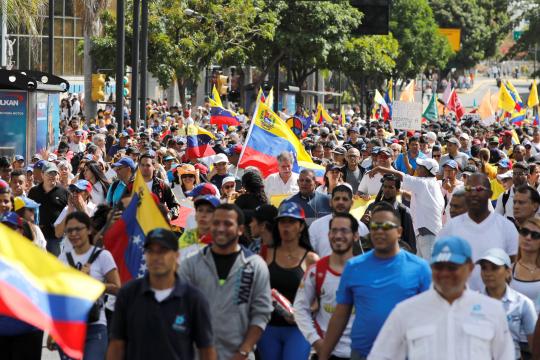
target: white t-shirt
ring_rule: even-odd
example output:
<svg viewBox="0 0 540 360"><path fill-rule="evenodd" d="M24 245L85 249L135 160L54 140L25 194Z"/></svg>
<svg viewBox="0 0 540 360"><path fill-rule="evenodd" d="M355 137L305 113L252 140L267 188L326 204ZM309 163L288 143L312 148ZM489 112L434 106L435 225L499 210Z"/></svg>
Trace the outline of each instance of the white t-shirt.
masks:
<svg viewBox="0 0 540 360"><path fill-rule="evenodd" d="M478 224L471 219L467 213L458 216L449 220L443 229L439 233L438 238L446 236L458 236L468 241L471 247L473 262L477 261L488 249L495 248L501 248L510 256L517 254L518 246L518 233L513 223L504 217L494 212L492 212L485 220ZM479 291L484 287L480 275L480 268L477 264L469 280L469 284L471 289Z"/></svg>
<svg viewBox="0 0 540 360"><path fill-rule="evenodd" d="M377 195L382 186L381 179L383 178L383 174L378 173L373 176L374 177L367 176L363 176L363 177L358 187L357 191L371 196L373 195Z"/></svg>
<svg viewBox="0 0 540 360"><path fill-rule="evenodd" d="M157 289L152 288L150 289L154 292L154 296L157 302L161 302L167 298L172 292L174 288L170 288L161 290L157 290Z"/></svg>
<svg viewBox="0 0 540 360"><path fill-rule="evenodd" d="M102 251L90 266L90 276L98 281L105 282L105 276L112 270L117 268L114 260L111 254L108 250L102 249ZM90 246L89 250L83 254L77 254L73 251L70 251L73 258L74 263L81 266L87 263L94 248L94 246ZM99 320L91 324L100 324L107 325L104 308L102 305ZM62 253L59 257L60 261L68 265L69 265L67 258L66 253Z"/></svg>
<svg viewBox="0 0 540 360"><path fill-rule="evenodd" d="M86 208L88 216L92 217L97 209L97 205L92 202L93 201L88 201L87 205L86 203ZM68 213L68 206L66 206L62 211L56 220L53 225L56 226L58 225L64 220Z"/></svg>
<svg viewBox="0 0 540 360"><path fill-rule="evenodd" d="M275 195L293 195L299 191L298 180L299 174L293 172L290 177L286 183L280 178L279 173L275 173L268 176L264 181L265 191L268 199Z"/></svg>
<svg viewBox="0 0 540 360"><path fill-rule="evenodd" d="M442 187L443 181L439 181L439 182L443 196L443 198L446 198L446 207L444 208L443 217L443 226L450 218L450 204L453 194L453 193L458 187L463 186L463 182L459 180L456 180L456 186L454 187L452 192L450 192L444 188Z"/></svg>
<svg viewBox="0 0 540 360"><path fill-rule="evenodd" d="M91 202L97 205L104 204L106 203L106 192L102 184L99 181L94 184L93 185L91 193Z"/></svg>
<svg viewBox="0 0 540 360"><path fill-rule="evenodd" d="M444 208L444 200L439 183L435 177L416 177L404 174L402 188L412 193L411 203L410 207L414 228L418 235L418 228L426 228L437 236L442 227L442 215Z"/></svg>
<svg viewBox="0 0 540 360"><path fill-rule="evenodd" d="M331 254L332 250L330 245L328 236L330 219L331 221L333 214L329 214L313 221L310 226L308 230L311 244L315 252L321 257L327 256ZM359 221L359 234L362 238L369 234L369 230L365 224Z"/></svg>

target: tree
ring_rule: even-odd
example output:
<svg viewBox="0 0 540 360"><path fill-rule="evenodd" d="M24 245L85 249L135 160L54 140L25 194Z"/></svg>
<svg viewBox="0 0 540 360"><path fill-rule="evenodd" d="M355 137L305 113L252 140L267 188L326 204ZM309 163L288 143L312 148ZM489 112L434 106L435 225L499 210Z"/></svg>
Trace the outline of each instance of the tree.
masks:
<svg viewBox="0 0 540 360"><path fill-rule="evenodd" d="M511 22L508 15L508 11L510 0L463 0L459 1L447 0L430 0L430 4L432 8L436 20L440 27L445 28L457 28L461 29L461 49L449 60L449 67L454 67L461 69L472 67L481 61L495 55L498 45L502 39L509 31Z"/></svg>
<svg viewBox="0 0 540 360"><path fill-rule="evenodd" d="M399 43L399 55L397 59L395 73L396 77L405 78L413 78L430 66L442 69L446 66L448 60L452 53L447 40L440 34L431 9L426 0L396 0L392 2L390 23L389 24L390 30Z"/></svg>
<svg viewBox="0 0 540 360"><path fill-rule="evenodd" d="M536 0L531 0L522 5L528 10L524 14L523 19L528 22L528 27L516 43L511 48L505 58L512 58L521 53L528 53L532 61L535 59L534 53L534 49L540 50L540 37L537 35L540 34L540 1ZM540 70L531 76L540 76ZM538 61L538 53L536 58Z"/></svg>

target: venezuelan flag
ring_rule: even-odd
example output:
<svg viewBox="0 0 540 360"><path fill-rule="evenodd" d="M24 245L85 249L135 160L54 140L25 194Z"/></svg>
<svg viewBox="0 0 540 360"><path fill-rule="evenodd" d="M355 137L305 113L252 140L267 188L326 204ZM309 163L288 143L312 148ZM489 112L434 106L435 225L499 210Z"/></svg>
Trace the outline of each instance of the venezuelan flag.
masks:
<svg viewBox="0 0 540 360"><path fill-rule="evenodd" d="M205 157L215 155L215 152L210 145L211 140L215 139L214 135L208 131L201 128L195 125L189 125L187 131L187 141L186 156L191 159Z"/></svg>
<svg viewBox="0 0 540 360"><path fill-rule="evenodd" d="M520 111L515 111L511 113L510 120L512 124L517 126L521 126L523 122L526 118L526 113L525 109L521 109Z"/></svg>
<svg viewBox="0 0 540 360"><path fill-rule="evenodd" d="M324 122L329 123L333 123L333 119L332 118L324 108L322 104L320 102L317 106L317 113L316 115L317 123L321 124Z"/></svg>
<svg viewBox="0 0 540 360"><path fill-rule="evenodd" d="M122 283L124 283L131 279L142 277L146 271L146 266L143 254L144 252L143 248L146 235L149 231L158 228L163 228L170 229L169 225L162 215L149 190L145 183L140 171L138 169L133 186L133 196L128 206L123 213L121 218L114 223L111 227L104 235L104 245L111 253L117 265Z"/></svg>
<svg viewBox="0 0 540 360"><path fill-rule="evenodd" d="M213 124L218 125L219 128L222 129L224 125L229 126L237 126L241 124L237 117L235 113L222 107L216 106L212 106L210 110L210 123Z"/></svg>
<svg viewBox="0 0 540 360"><path fill-rule="evenodd" d="M293 172L300 172L303 168L314 169L318 178L324 174L324 167L314 163L296 136L286 123L265 104L260 101L257 111L254 116L252 129L245 143L243 155L239 161L239 167L244 168L251 166L257 167L265 177L273 173L278 172L278 165L277 156L281 153L285 151L292 153L294 158Z"/></svg>
<svg viewBox="0 0 540 360"><path fill-rule="evenodd" d="M60 262L53 256L43 251L18 233L0 224L0 314L12 317L27 323L50 333L55 340L67 355L74 358L82 358L86 334L86 324L88 313L93 304L106 288L102 283Z"/></svg>

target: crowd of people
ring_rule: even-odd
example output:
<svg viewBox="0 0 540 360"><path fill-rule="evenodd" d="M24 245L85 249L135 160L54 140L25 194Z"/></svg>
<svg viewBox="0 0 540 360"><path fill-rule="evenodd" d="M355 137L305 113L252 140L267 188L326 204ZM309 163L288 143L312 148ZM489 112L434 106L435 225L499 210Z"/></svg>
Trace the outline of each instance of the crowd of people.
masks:
<svg viewBox="0 0 540 360"><path fill-rule="evenodd" d="M518 127L497 123L487 128L475 121L457 122L449 117L423 124L421 131L394 130L391 122L378 119L363 120L355 107L341 123L336 116L332 123L310 125L299 139L314 161L326 169L322 179L311 169L296 171L296 155L285 150L276 157L278 172L265 177L256 167L239 168L251 120L243 115L243 124L223 129L210 123L209 105L191 109L150 102L147 125L136 128L126 118L120 133L110 111L99 111L96 119L86 120L71 115L63 117L61 138L57 146L26 159L21 155L0 158L0 221L67 264L104 283L107 290L90 311L83 359L272 359L376 359L540 359L540 326L535 331L540 305L540 128L529 125ZM133 180L138 170L170 228L156 228L145 235L144 250L146 269L138 279L121 284L117 262L103 243L104 234L121 217L132 197ZM0 350L9 359L40 359L44 332L5 315L0 318ZM187 156L187 126L198 125L216 136L211 144L214 154L200 159ZM46 347L70 359L49 335ZM363 213L356 217L351 210L360 203L367 204Z"/></svg>

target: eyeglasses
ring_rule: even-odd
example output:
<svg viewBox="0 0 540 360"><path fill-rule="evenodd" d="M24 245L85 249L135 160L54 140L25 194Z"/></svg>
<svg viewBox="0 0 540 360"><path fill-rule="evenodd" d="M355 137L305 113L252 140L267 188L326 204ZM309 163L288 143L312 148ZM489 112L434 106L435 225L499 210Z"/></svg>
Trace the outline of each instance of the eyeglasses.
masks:
<svg viewBox="0 0 540 360"><path fill-rule="evenodd" d="M330 235L336 235L340 233L345 234L343 235L348 235L352 233L352 230L348 228L334 228L330 229Z"/></svg>
<svg viewBox="0 0 540 360"><path fill-rule="evenodd" d="M369 226L371 230L375 231L380 229L386 231L400 227L398 225L394 223L389 221L386 221L381 223L371 222Z"/></svg>
<svg viewBox="0 0 540 360"><path fill-rule="evenodd" d="M489 189L485 187L480 185L476 186L474 186L466 185L464 188L466 192L480 192L488 190Z"/></svg>
<svg viewBox="0 0 540 360"><path fill-rule="evenodd" d="M65 232L66 234L77 233L81 232L83 230L87 228L84 226L79 226L81 227L65 228Z"/></svg>
<svg viewBox="0 0 540 360"><path fill-rule="evenodd" d="M530 229L523 227L519 229L519 232L521 236L526 237L530 236L532 239L536 240L540 240L540 232L530 230Z"/></svg>
<svg viewBox="0 0 540 360"><path fill-rule="evenodd" d="M451 272L455 272L459 269L460 265L448 262L436 262L438 263L434 263L431 265L434 270L437 271L441 271L445 270Z"/></svg>

